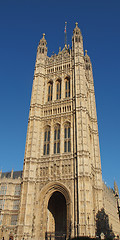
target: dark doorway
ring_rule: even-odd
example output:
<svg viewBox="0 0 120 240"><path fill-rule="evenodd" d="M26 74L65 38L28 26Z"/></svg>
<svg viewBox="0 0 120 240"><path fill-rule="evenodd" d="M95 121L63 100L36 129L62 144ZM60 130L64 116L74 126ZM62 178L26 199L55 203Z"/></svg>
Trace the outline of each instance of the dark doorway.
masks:
<svg viewBox="0 0 120 240"><path fill-rule="evenodd" d="M48 204L48 208L47 225L47 236L53 236L52 240L53 239L65 239L66 234L67 222L67 214L66 201L64 195L57 191L53 193L49 200Z"/></svg>

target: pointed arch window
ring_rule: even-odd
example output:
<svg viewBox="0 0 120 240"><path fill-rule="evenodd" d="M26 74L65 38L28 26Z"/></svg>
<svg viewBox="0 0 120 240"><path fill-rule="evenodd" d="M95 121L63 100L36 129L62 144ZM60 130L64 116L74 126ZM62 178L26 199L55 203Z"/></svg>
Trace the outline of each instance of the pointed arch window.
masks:
<svg viewBox="0 0 120 240"><path fill-rule="evenodd" d="M53 87L53 82L51 80L48 84L48 101L52 101Z"/></svg>
<svg viewBox="0 0 120 240"><path fill-rule="evenodd" d="M50 151L50 127L49 126L45 129L44 136L44 149L43 154L45 155L49 155Z"/></svg>
<svg viewBox="0 0 120 240"><path fill-rule="evenodd" d="M61 80L57 80L56 85L56 97L57 101L59 99L61 99Z"/></svg>
<svg viewBox="0 0 120 240"><path fill-rule="evenodd" d="M66 78L65 81L65 96L66 98L70 97L70 78Z"/></svg>
<svg viewBox="0 0 120 240"><path fill-rule="evenodd" d="M69 122L68 124L65 124L64 129L64 152L71 152L71 130Z"/></svg>
<svg viewBox="0 0 120 240"><path fill-rule="evenodd" d="M54 129L54 154L60 153L60 126L61 125L57 124Z"/></svg>

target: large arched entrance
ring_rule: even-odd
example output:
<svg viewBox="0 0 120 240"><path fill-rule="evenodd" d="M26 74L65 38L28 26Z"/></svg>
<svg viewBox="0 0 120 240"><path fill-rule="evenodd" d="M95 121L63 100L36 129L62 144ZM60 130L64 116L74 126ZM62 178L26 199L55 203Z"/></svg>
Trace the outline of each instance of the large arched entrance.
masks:
<svg viewBox="0 0 120 240"><path fill-rule="evenodd" d="M61 192L57 191L55 191L50 198L48 202L47 215L47 228L46 239L64 239L66 238L67 224L67 211L66 200L64 196Z"/></svg>

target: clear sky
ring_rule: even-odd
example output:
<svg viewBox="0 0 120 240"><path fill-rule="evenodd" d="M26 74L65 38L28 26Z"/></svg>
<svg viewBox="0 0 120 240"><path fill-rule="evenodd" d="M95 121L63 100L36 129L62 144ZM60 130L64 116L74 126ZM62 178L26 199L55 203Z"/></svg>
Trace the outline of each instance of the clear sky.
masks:
<svg viewBox="0 0 120 240"><path fill-rule="evenodd" d="M94 79L96 100L98 121L103 179L111 188L115 179L120 189L120 0L64 0L59 1L55 0L0 0L0 167L4 171L18 170L22 170L23 164L26 136L32 84L33 79L37 45L42 37L42 33L45 33L48 46L48 55L50 56L53 52L57 54L59 46L64 47L64 24L67 20L67 40L71 47L72 32L77 21L83 35L84 45L84 50L87 49L92 62Z"/></svg>

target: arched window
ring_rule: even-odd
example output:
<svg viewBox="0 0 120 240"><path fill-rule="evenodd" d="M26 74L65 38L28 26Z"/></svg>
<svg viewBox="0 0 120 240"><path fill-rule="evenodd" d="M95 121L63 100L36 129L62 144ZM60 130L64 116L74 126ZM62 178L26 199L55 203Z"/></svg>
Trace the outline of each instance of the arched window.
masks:
<svg viewBox="0 0 120 240"><path fill-rule="evenodd" d="M52 81L48 83L48 101L52 101L52 97L53 89L53 85Z"/></svg>
<svg viewBox="0 0 120 240"><path fill-rule="evenodd" d="M64 129L64 152L71 152L71 133L70 124L65 124Z"/></svg>
<svg viewBox="0 0 120 240"><path fill-rule="evenodd" d="M49 155L50 151L50 127L49 126L45 129L44 136L44 150L43 154L45 155Z"/></svg>
<svg viewBox="0 0 120 240"><path fill-rule="evenodd" d="M57 80L56 85L56 97L57 101L59 99L61 99L61 80Z"/></svg>
<svg viewBox="0 0 120 240"><path fill-rule="evenodd" d="M70 78L66 78L65 81L65 96L66 98L70 97Z"/></svg>
<svg viewBox="0 0 120 240"><path fill-rule="evenodd" d="M54 154L59 153L60 153L60 125L59 124L55 126L54 131Z"/></svg>

